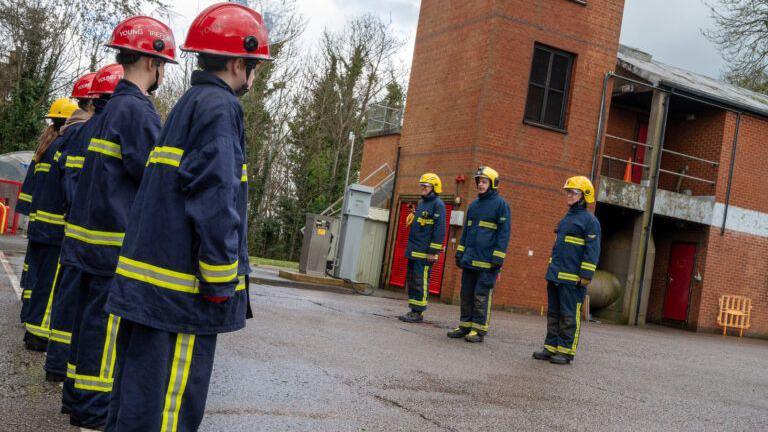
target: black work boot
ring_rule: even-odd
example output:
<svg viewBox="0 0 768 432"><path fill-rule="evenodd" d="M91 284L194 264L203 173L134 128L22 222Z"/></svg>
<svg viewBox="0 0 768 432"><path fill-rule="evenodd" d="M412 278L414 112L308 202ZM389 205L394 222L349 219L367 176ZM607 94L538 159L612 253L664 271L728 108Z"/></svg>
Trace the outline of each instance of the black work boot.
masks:
<svg viewBox="0 0 768 432"><path fill-rule="evenodd" d="M399 320L404 322L411 323L419 323L423 321L423 316L421 312L411 311L404 315L398 317Z"/></svg>
<svg viewBox="0 0 768 432"><path fill-rule="evenodd" d="M458 327L448 332L447 335L450 338L456 338L456 339L465 337L470 331L470 329L465 327Z"/></svg>
<svg viewBox="0 0 768 432"><path fill-rule="evenodd" d="M540 351L534 352L533 354L533 358L539 360L549 361L556 354L545 348Z"/></svg>
<svg viewBox="0 0 768 432"><path fill-rule="evenodd" d="M465 337L465 341L472 343L482 343L484 338L484 335L480 333L475 330L471 330Z"/></svg>
<svg viewBox="0 0 768 432"><path fill-rule="evenodd" d="M34 335L30 333L26 333L24 339L26 349L32 351L45 352L47 349L48 341L44 339Z"/></svg>
<svg viewBox="0 0 768 432"><path fill-rule="evenodd" d="M559 354L552 355L550 359L550 363L561 365L565 365L570 364L573 358L573 356L565 354L557 353Z"/></svg>

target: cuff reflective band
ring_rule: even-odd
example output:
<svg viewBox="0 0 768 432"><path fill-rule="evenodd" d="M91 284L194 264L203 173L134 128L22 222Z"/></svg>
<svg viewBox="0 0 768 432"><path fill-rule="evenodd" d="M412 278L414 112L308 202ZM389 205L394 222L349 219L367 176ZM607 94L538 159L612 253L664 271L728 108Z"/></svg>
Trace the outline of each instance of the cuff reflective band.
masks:
<svg viewBox="0 0 768 432"><path fill-rule="evenodd" d="M502 258L502 259L506 257L506 253L499 251L494 251L493 254L494 257Z"/></svg>
<svg viewBox="0 0 768 432"><path fill-rule="evenodd" d="M202 277L205 282L216 283L229 282L237 278L238 261L236 260L233 264L214 265L199 261L200 271Z"/></svg>
<svg viewBox="0 0 768 432"><path fill-rule="evenodd" d="M586 262L582 262L581 265L581 269L585 270L592 271L594 272L596 269L596 265L591 263Z"/></svg>

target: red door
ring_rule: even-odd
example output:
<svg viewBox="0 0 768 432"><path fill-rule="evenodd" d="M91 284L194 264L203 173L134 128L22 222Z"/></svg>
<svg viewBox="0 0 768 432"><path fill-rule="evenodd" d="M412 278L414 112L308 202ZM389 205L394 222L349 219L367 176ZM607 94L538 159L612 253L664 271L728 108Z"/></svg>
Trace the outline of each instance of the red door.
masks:
<svg viewBox="0 0 768 432"><path fill-rule="evenodd" d="M402 202L400 205L400 211L397 223L397 231L393 253L389 284L393 286L401 287L405 287L407 264L407 259L405 256L409 232L409 228L406 223L407 216L415 210L416 202ZM432 269L430 273L429 293L439 295L441 291L442 278L445 261L445 253L443 253ZM443 241L443 246L445 247L448 236L450 216L452 209L452 205L446 203L446 235Z"/></svg>
<svg viewBox="0 0 768 432"><path fill-rule="evenodd" d="M686 321L687 317L689 302L692 275L693 273L696 249L696 245L688 243L673 243L670 254L670 259L667 278L667 285L662 316L665 319L680 321Z"/></svg>
<svg viewBox="0 0 768 432"><path fill-rule="evenodd" d="M644 163L644 159L646 152L646 147L637 145L633 157L633 161L640 164ZM647 143L648 124L640 124L638 131L636 141L642 143ZM643 167L638 165L633 165L632 170L632 182L639 184L642 179L643 173Z"/></svg>

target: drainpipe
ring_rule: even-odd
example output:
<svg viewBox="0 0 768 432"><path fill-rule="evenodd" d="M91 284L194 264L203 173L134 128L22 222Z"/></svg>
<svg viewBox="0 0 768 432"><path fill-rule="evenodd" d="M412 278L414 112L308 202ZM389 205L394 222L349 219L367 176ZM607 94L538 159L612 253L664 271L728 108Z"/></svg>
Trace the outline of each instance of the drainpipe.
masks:
<svg viewBox="0 0 768 432"><path fill-rule="evenodd" d="M729 209L732 181L735 163L741 119L741 113L737 113L737 117L736 121L735 130L732 146L731 158L730 163L728 180L722 226L720 235L723 236L726 228L726 223Z"/></svg>

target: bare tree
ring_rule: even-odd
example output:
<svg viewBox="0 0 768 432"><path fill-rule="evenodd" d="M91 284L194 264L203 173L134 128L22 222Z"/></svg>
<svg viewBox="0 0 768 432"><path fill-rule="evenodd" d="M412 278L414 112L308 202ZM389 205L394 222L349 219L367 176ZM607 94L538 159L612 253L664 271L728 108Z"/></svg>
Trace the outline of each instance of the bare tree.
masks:
<svg viewBox="0 0 768 432"><path fill-rule="evenodd" d="M708 1L704 3L710 8L711 15L715 23L715 28L702 31L704 35L718 46L724 59L729 63L729 69L724 75L725 79L735 84L763 92L768 90L767 70L768 64L768 0L718 0L714 2Z"/></svg>

